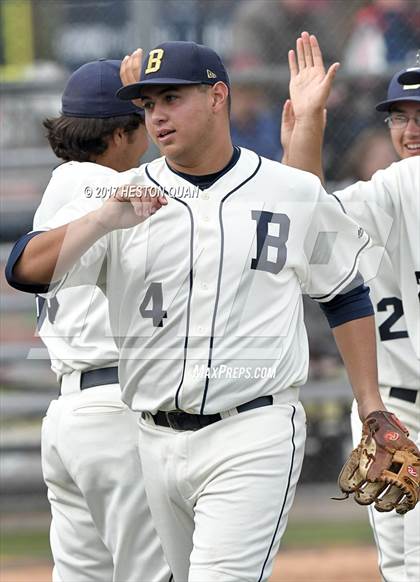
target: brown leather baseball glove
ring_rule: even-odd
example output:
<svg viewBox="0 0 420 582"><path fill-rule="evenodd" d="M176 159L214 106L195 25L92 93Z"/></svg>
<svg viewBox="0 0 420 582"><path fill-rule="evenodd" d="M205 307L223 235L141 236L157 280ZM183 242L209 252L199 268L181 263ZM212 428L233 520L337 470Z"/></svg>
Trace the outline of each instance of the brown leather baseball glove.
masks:
<svg viewBox="0 0 420 582"><path fill-rule="evenodd" d="M420 452L416 446L408 437L408 431L397 418L394 414L384 411L376 411L369 414L364 421L361 441L357 448L353 450L341 471L338 480L338 484L346 499L353 493L356 502L362 505L368 505L375 502L374 506L378 511L387 512L395 509L397 513L403 514L414 508L419 499Z"/></svg>

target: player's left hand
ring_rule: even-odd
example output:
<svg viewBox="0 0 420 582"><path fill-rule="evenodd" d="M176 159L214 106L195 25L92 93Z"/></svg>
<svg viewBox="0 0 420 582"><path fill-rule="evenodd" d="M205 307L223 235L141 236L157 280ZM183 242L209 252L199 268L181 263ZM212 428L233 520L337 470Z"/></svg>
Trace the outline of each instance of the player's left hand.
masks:
<svg viewBox="0 0 420 582"><path fill-rule="evenodd" d="M141 68L142 62L143 52L141 48L137 48L131 55L126 55L122 61L120 69L120 76L123 86L129 85L138 82L140 79ZM134 104L139 107L142 107L142 101L138 99L133 101Z"/></svg>
<svg viewBox="0 0 420 582"><path fill-rule="evenodd" d="M395 415L386 411L376 411L369 414L364 421L361 443L353 451L342 469L338 479L338 484L346 499L352 493L356 502L362 505L374 504L375 509L382 512L387 512L395 509L397 513L403 514L415 507L419 499L420 491L420 452L414 443L408 437L408 432Z"/></svg>
<svg viewBox="0 0 420 582"><path fill-rule="evenodd" d="M289 90L294 112L295 119L322 113L326 106L326 103L331 90L332 84L340 64L337 62L330 66L326 73L325 70L322 54L316 37L306 32L302 32L301 37L297 39L296 46L296 55L294 50L290 50L288 54L289 61L290 77Z"/></svg>
<svg viewBox="0 0 420 582"><path fill-rule="evenodd" d="M290 143L295 123L295 117L292 103L290 99L287 99L284 104L282 114L281 122L280 139L283 151L282 163L287 165L288 161L288 155ZM327 122L327 109L324 109L323 125L323 129L325 129Z"/></svg>

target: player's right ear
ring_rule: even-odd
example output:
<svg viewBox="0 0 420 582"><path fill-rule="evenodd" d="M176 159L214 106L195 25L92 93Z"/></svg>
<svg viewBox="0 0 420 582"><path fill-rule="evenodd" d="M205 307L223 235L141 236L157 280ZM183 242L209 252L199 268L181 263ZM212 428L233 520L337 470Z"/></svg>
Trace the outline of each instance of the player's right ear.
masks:
<svg viewBox="0 0 420 582"><path fill-rule="evenodd" d="M213 112L217 113L226 107L228 103L229 90L226 84L222 82L219 82L212 86L212 102Z"/></svg>

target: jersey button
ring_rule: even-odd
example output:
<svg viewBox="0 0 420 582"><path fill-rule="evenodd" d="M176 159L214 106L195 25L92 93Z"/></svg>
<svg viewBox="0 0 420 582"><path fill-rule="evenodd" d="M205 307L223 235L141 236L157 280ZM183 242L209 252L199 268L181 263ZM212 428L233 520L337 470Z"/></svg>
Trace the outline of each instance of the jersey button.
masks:
<svg viewBox="0 0 420 582"><path fill-rule="evenodd" d="M208 200L209 198L209 194L207 192L203 192L202 196L200 197L204 200Z"/></svg>
<svg viewBox="0 0 420 582"><path fill-rule="evenodd" d="M209 222L210 218L209 220L209 215L208 217L207 215L203 217L203 221L205 222Z"/></svg>

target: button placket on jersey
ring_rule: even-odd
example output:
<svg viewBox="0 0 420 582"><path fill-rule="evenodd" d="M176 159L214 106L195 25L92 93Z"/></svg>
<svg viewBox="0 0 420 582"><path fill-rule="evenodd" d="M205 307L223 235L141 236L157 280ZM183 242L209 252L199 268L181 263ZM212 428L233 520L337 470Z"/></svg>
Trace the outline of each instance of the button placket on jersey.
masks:
<svg viewBox="0 0 420 582"><path fill-rule="evenodd" d="M220 203L219 196L210 194L205 191L200 191L200 195L194 210L194 220L196 231L194 243L194 253L195 259L193 292L191 301L190 322L190 337L194 338L194 347L187 350L187 362L183 393L187 390L195 390L194 398L201 398L197 390L197 386L203 383L203 379L193 374L194 367L199 363L206 366L209 353L209 346L216 296L221 246L219 214Z"/></svg>

